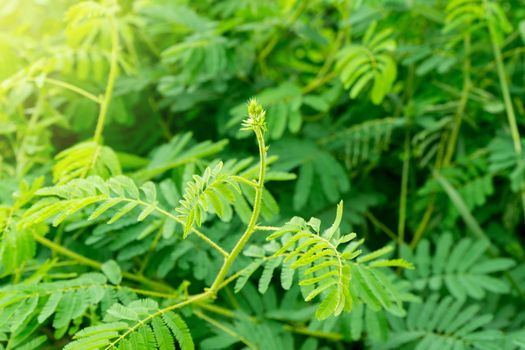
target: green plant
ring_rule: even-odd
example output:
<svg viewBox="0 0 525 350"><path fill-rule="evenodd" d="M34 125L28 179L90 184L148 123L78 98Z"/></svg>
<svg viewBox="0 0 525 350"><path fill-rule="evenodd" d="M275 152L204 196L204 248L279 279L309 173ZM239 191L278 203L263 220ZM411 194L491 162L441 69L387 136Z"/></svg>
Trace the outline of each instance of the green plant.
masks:
<svg viewBox="0 0 525 350"><path fill-rule="evenodd" d="M110 226L139 208L137 221L144 221L154 213L184 226L182 240L191 232L223 256L224 261L212 284L201 293L177 298L176 294L166 297L181 300L162 308L154 301L148 299L132 301L126 305L114 304L107 310L102 324L90 326L75 333L73 342L65 347L73 349L170 347L175 337L182 348L189 349L194 347L188 328L182 318L172 311L215 298L218 292L237 277L244 276L244 284L247 279L243 272L231 275L232 266L254 233L261 229L257 224L261 211L267 164L267 150L264 139L266 128L266 112L254 99L248 103L248 118L244 120L242 130L251 131L255 134L259 149L258 177L256 181L248 178L223 173L223 162L206 168L202 176L194 175L193 181L187 184L176 215L172 210L162 208L157 200L156 187L153 182L146 182L139 189L130 178L122 175L110 177L107 181L98 176L70 180L66 183L30 191L39 198L27 211L17 225L17 230L34 230L24 238L29 243L17 242L14 248L33 243L34 239L60 253L62 248L40 236L35 227L47 221L56 227L75 214L85 212L90 221L110 213L104 220ZM357 249L364 241L349 245L340 253L338 246L355 238L355 233L340 236L339 227L342 217L342 202L338 207L335 223L320 236L320 221L312 218L308 224L315 232L310 231L305 221L294 220L268 237L272 240L288 234L293 234L271 258L279 262L286 256L284 262L295 259L289 268L302 268L305 278L300 278L300 285L311 289L304 300L309 301L323 294L315 316L320 319L339 314L344 310L351 311L353 303L365 302L376 310L393 308L399 313L402 308L402 300L387 278L375 269L388 266L413 267L403 260L384 260L363 264L389 252L387 248L359 257L361 251ZM28 295L23 304L14 304L10 298L3 305L14 305L14 313L19 316L7 323L11 333L17 334L18 329L35 320L41 325L50 315L54 315L53 327L62 334L73 319L81 319L88 307L99 304L103 298L106 279L99 279L100 288L82 287L75 291L76 286L31 284L25 291ZM231 219L231 206L235 198L234 191L241 192L239 183L245 183L255 189L250 218L245 230L229 253L193 226L202 226L206 218L206 212L212 212L224 219ZM100 267L111 283L119 285L122 279L120 266L112 260ZM263 293L267 288L276 265L272 264L272 271L265 269L259 289ZM43 292L49 297L40 310L37 306L38 295ZM33 257L34 248L15 261L20 264ZM11 295L18 289L1 291L6 295ZM354 275L357 282L350 284L350 275ZM286 283L292 284L293 273ZM4 256L5 262L14 259ZM70 287L74 290L63 295ZM349 262L357 257L356 263ZM86 174L74 173L80 177ZM254 268L247 266L252 273ZM85 262L77 258L79 263Z"/></svg>
<svg viewBox="0 0 525 350"><path fill-rule="evenodd" d="M524 160L523 151L525 11L520 0L371 0L271 1L241 0L99 0L81 1L3 0L0 9L0 349L302 349L524 349L525 279L523 237Z"/></svg>

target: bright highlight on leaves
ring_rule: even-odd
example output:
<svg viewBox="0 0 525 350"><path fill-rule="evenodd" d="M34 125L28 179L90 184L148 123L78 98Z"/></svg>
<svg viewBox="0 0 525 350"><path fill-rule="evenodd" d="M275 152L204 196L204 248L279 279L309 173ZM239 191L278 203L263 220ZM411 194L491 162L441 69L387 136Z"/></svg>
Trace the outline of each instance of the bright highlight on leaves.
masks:
<svg viewBox="0 0 525 350"><path fill-rule="evenodd" d="M320 220L313 218L307 222L303 219L297 217L293 219L279 230L268 236L268 240L281 239L282 245L273 256L278 257L284 256L284 262L291 262L290 268L301 272L299 284L302 288L305 295L305 301L310 301L319 296L322 300L315 315L319 319L325 319L333 315L338 316L343 311L351 312L353 302L363 302L370 305L374 308L397 309L402 309L401 300L387 278L375 269L386 266L413 268L411 264L402 259L390 260L377 260L392 250L389 246L363 256L359 248L365 240L354 241L356 233L341 234L339 228L343 213L343 205L341 201L337 208L336 217L332 226L322 232L320 230Z"/></svg>
<svg viewBox="0 0 525 350"><path fill-rule="evenodd" d="M230 220L232 213L231 207L236 198L235 192L240 193L240 188L235 179L221 171L224 163L220 162L213 167L207 167L202 176L196 175L193 176L193 181L187 184L183 197L180 201L180 205L176 209L179 219L184 222L184 232L183 237L187 236L194 224L201 226L206 219L207 212L214 211L222 220Z"/></svg>
<svg viewBox="0 0 525 350"><path fill-rule="evenodd" d="M182 350L191 350L195 348L188 326L181 316L173 312L159 312L158 304L150 299L135 300L126 306L116 303L108 311L104 323L85 328L75 334L74 341L68 344L64 349L69 350L110 349L128 350L143 349L157 349L175 350L175 342L179 345Z"/></svg>

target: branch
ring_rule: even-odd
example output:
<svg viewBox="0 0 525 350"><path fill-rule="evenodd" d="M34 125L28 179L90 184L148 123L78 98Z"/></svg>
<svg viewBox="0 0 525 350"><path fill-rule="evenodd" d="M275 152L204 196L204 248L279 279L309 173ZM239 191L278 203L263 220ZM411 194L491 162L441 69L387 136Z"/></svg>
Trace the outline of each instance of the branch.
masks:
<svg viewBox="0 0 525 350"><path fill-rule="evenodd" d="M100 270L102 269L102 263L92 259L87 258L52 241L34 232L33 234L34 239L41 244L46 247L83 265L89 266L95 269ZM172 292L175 290L172 287L149 279L143 276L127 272L122 272L122 276L127 279L133 281L138 282L156 289L163 290L168 292Z"/></svg>
<svg viewBox="0 0 525 350"><path fill-rule="evenodd" d="M215 294L220 288L222 283L226 277L233 263L248 241L256 229L257 220L258 220L262 204L262 198L266 168L266 149L262 127L255 126L254 129L259 147L260 164L259 168L258 185L255 189L256 192L253 207L253 211L247 227L245 231L226 259L210 289Z"/></svg>
<svg viewBox="0 0 525 350"><path fill-rule="evenodd" d="M111 31L112 39L112 48L111 55L110 68L107 85L100 109L95 132L94 136L94 140L96 143L100 143L108 109L111 99L115 82L117 76L118 70L119 36L115 21L115 18L111 17L110 22L111 20L112 33Z"/></svg>

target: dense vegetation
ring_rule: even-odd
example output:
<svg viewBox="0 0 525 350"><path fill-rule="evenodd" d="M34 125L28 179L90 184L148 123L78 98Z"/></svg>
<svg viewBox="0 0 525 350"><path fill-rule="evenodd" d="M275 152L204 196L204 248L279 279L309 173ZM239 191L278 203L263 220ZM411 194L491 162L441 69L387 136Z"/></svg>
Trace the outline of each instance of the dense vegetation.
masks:
<svg viewBox="0 0 525 350"><path fill-rule="evenodd" d="M0 4L0 349L238 349L525 350L525 160L522 133L525 127L525 2L521 0L100 0L2 0Z"/></svg>

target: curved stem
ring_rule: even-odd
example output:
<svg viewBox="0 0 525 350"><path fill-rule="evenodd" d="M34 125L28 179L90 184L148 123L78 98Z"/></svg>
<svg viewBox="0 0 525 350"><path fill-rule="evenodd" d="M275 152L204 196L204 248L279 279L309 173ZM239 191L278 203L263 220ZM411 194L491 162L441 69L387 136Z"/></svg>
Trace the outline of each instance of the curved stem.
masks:
<svg viewBox="0 0 525 350"><path fill-rule="evenodd" d="M211 294L210 292L205 292L200 294L195 295L181 302L167 307L159 310L143 319L138 321L135 325L131 327L125 332L108 345L105 349L115 348L117 344L127 336L132 333L140 327L153 319L166 313L173 310L178 309L196 302L210 298Z"/></svg>
<svg viewBox="0 0 525 350"><path fill-rule="evenodd" d="M263 62L265 58L269 55L279 41L280 37L279 35L275 34L259 54L258 59L261 62ZM296 12L291 15L286 21L283 27L287 29L292 26L306 8L308 3L307 1L301 3Z"/></svg>
<svg viewBox="0 0 525 350"><path fill-rule="evenodd" d="M257 188L257 183L246 178L241 176L239 176L233 175L235 176L231 176L231 178L239 182L241 182L246 184L254 188Z"/></svg>
<svg viewBox="0 0 525 350"><path fill-rule="evenodd" d="M221 247L209 238L203 233L193 227L192 226L191 231L195 234L201 239L208 244L226 258L229 256L228 252L227 252ZM159 207L155 206L155 210L160 213L172 219L178 223L184 226L184 222L180 219L174 215L167 211ZM146 202L138 201L139 202L143 205L148 205Z"/></svg>
<svg viewBox="0 0 525 350"><path fill-rule="evenodd" d="M329 72L336 57L338 50L344 45L349 34L348 28L349 24L348 20L350 15L349 11L350 7L349 1L344 1L341 10L341 22L342 24L338 31L337 36L331 49L327 56L323 65L314 79L307 84L302 90L303 95L309 93L337 76L337 72Z"/></svg>
<svg viewBox="0 0 525 350"><path fill-rule="evenodd" d="M210 291L214 294L219 290L222 283L226 277L233 263L255 231L262 204L262 198L266 168L266 148L264 139L261 128L256 128L255 131L259 148L260 163L259 168L258 185L255 190L256 191L251 218L245 231L224 262L219 272L210 289Z"/></svg>
<svg viewBox="0 0 525 350"><path fill-rule="evenodd" d="M378 229L382 231L389 236L389 238L393 240L393 241L397 241L398 238L397 238L395 233L388 227L383 223L374 215L370 211L366 211L364 214L367 219L371 222L373 226L377 227Z"/></svg>
<svg viewBox="0 0 525 350"><path fill-rule="evenodd" d="M115 82L118 72L118 63L119 41L119 37L117 28L114 17L110 19L111 23L112 33L111 32L112 40L112 46L110 66L109 74L105 92L101 104L98 118L94 136L94 142L100 144L108 109L111 99Z"/></svg>
<svg viewBox="0 0 525 350"><path fill-rule="evenodd" d="M93 94L77 86L63 81L50 78L46 77L44 80L44 83L48 83L52 85L58 86L76 93L98 104L100 103L100 98ZM37 79L33 79L34 82Z"/></svg>
<svg viewBox="0 0 525 350"><path fill-rule="evenodd" d="M209 323L215 327L219 329L225 333L235 338L237 338L249 348L252 349L257 349L257 347L245 338L245 337L226 326L212 318L208 316L202 312L198 310L194 310L194 314L198 317Z"/></svg>
<svg viewBox="0 0 525 350"><path fill-rule="evenodd" d="M45 246L53 251L65 256L83 265L89 266L95 269L102 270L102 264L98 261L85 257L58 244L36 233L33 233L33 236L36 241L44 246ZM149 279L143 276L127 272L122 272L122 276L126 279L141 283L160 290L169 291L173 291L174 289L167 285Z"/></svg>
<svg viewBox="0 0 525 350"><path fill-rule="evenodd" d="M289 324L284 324L283 328L288 331L313 337L325 339L332 341L339 341L343 340L342 334L333 332L328 332L311 330L305 326ZM200 303L196 305L200 308L228 318L236 318L237 316L234 311L223 307L211 304L205 303ZM248 319L253 322L257 322L257 318L248 316Z"/></svg>

